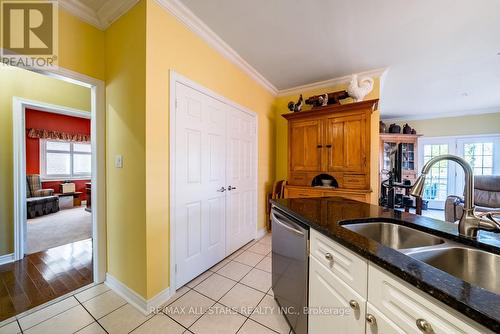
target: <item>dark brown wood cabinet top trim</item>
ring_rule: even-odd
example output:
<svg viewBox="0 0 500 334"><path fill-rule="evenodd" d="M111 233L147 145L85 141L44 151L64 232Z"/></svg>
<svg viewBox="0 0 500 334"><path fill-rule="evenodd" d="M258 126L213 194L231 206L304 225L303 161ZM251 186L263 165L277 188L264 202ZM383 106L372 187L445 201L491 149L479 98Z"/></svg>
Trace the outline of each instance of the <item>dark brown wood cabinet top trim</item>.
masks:
<svg viewBox="0 0 500 334"><path fill-rule="evenodd" d="M342 104L338 105L338 104L322 107L318 107L310 110L298 112L292 112L281 115L288 120L307 117L315 116L319 117L322 115L326 115L331 113L335 113L354 110L369 109L372 111L377 110L379 98L360 102Z"/></svg>

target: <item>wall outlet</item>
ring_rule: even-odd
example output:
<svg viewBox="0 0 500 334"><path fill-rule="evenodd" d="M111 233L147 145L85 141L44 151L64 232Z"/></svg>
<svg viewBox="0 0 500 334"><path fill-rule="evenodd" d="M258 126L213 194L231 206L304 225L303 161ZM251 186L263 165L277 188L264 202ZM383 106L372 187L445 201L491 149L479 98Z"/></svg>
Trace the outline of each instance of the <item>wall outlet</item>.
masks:
<svg viewBox="0 0 500 334"><path fill-rule="evenodd" d="M118 168L123 168L123 156L121 155L116 155L115 158L115 167Z"/></svg>

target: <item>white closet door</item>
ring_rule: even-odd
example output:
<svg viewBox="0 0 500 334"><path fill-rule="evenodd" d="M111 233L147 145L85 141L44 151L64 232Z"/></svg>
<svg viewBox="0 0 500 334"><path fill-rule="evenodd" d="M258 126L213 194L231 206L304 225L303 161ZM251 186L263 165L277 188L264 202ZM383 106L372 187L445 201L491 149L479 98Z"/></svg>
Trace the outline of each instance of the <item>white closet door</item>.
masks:
<svg viewBox="0 0 500 334"><path fill-rule="evenodd" d="M256 213L257 209L256 202L256 180L257 176L256 163L256 117L250 115L235 108L230 107L228 110L227 121L227 186L233 189L227 191L227 213L226 254L230 254L256 237Z"/></svg>
<svg viewBox="0 0 500 334"><path fill-rule="evenodd" d="M175 122L175 195L175 224L176 288L180 287L224 258L226 251L225 243L226 209L226 193L220 191L220 187L226 187L225 177L226 173L226 114L227 106L219 101L180 83L176 83L176 92L177 104Z"/></svg>

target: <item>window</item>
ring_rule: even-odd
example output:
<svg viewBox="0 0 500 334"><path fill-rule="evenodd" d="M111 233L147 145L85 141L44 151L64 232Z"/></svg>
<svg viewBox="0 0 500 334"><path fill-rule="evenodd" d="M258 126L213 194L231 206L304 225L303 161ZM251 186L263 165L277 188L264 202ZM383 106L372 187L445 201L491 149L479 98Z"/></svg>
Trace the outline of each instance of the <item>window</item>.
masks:
<svg viewBox="0 0 500 334"><path fill-rule="evenodd" d="M41 140L40 159L42 179L58 179L62 178L67 179L73 179L91 176L91 145L86 143L45 140Z"/></svg>
<svg viewBox="0 0 500 334"><path fill-rule="evenodd" d="M464 143L464 157L466 161L470 164L473 169L475 175L492 175L493 169L493 142L486 142L482 143Z"/></svg>

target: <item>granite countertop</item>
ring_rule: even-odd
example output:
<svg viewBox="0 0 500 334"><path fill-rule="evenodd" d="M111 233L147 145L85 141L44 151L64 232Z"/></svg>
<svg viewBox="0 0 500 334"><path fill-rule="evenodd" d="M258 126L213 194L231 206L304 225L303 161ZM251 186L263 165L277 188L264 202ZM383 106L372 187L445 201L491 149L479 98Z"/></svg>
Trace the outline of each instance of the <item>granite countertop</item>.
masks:
<svg viewBox="0 0 500 334"><path fill-rule="evenodd" d="M500 295L471 284L386 246L360 235L341 226L342 221L368 220L392 222L407 226L445 238L465 245L474 247L500 255L500 235L487 232L481 230L477 241L460 238L458 234L458 225L408 213L402 212L339 197L324 198L304 198L272 200L273 204L292 217L306 225L329 237L414 286L463 314L495 332L500 332Z"/></svg>

